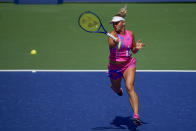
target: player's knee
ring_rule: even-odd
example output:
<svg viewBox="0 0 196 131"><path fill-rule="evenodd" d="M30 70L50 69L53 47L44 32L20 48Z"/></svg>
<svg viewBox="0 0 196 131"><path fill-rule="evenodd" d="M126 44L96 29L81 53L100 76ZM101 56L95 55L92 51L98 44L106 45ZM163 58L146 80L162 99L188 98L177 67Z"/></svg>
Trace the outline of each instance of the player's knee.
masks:
<svg viewBox="0 0 196 131"><path fill-rule="evenodd" d="M126 84L127 91L130 95L132 93L136 90L134 90L134 85L132 84L128 84L127 86Z"/></svg>

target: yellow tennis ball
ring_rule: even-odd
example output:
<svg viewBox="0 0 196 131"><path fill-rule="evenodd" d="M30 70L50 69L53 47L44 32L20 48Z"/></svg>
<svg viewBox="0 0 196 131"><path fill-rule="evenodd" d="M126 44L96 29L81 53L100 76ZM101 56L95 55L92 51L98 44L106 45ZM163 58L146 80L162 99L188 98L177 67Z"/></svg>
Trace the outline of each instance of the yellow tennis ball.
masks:
<svg viewBox="0 0 196 131"><path fill-rule="evenodd" d="M37 51L35 50L31 50L31 54L33 55L37 54Z"/></svg>

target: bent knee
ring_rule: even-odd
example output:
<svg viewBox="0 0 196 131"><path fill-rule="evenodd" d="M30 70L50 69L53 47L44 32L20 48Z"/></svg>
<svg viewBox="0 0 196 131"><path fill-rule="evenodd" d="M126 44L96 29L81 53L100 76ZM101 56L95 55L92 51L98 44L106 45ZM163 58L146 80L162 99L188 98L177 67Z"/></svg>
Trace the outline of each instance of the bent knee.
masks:
<svg viewBox="0 0 196 131"><path fill-rule="evenodd" d="M126 86L128 93L130 93L135 92L134 87L134 85L132 84L128 84L130 85L126 85Z"/></svg>

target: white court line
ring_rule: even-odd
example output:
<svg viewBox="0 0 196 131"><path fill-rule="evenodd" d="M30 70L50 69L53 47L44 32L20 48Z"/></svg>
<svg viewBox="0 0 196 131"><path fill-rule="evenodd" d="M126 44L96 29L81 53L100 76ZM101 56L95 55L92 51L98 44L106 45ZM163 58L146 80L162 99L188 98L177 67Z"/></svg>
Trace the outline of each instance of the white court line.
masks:
<svg viewBox="0 0 196 131"><path fill-rule="evenodd" d="M0 72L107 72L107 70L40 70L26 69L22 69L20 70L0 70ZM136 70L136 72L196 72L196 70Z"/></svg>
<svg viewBox="0 0 196 131"><path fill-rule="evenodd" d="M135 70L138 72L196 72L196 70Z"/></svg>

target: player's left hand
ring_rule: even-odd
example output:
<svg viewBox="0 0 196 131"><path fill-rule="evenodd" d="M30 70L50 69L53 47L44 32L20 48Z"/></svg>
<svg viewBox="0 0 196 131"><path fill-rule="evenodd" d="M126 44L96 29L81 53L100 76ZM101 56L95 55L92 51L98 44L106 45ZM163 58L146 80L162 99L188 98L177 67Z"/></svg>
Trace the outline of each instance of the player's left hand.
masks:
<svg viewBox="0 0 196 131"><path fill-rule="evenodd" d="M136 49L141 49L146 45L140 41L142 40L138 40L136 44Z"/></svg>

